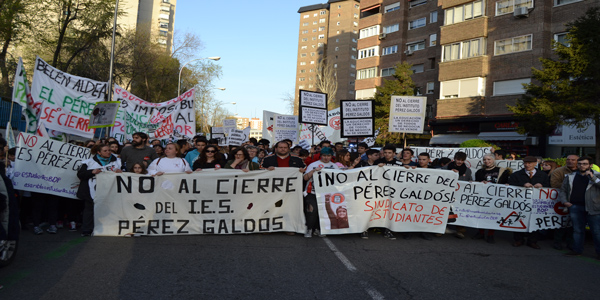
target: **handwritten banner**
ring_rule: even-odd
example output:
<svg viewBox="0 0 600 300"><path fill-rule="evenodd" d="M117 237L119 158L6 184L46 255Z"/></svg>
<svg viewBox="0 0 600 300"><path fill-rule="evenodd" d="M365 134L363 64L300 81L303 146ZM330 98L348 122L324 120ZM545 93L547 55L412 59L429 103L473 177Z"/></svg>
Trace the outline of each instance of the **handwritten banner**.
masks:
<svg viewBox="0 0 600 300"><path fill-rule="evenodd" d="M426 97L404 96L391 96L389 126L389 132L415 133L419 134L423 133L427 99Z"/></svg>
<svg viewBox="0 0 600 300"><path fill-rule="evenodd" d="M456 152L465 152L467 155L467 159L482 159L484 154L492 153L492 147L480 147L458 148L449 148L427 147L410 147L414 152L416 156L420 153L425 152L429 153L432 160L437 158L441 158L446 157L453 159Z"/></svg>
<svg viewBox="0 0 600 300"><path fill-rule="evenodd" d="M79 183L77 172L82 161L88 159L90 156L88 148L77 146L69 143L65 143L26 133L20 133L18 137L18 146L15 158L15 169L13 182L15 189L55 195L76 199L76 194Z"/></svg>
<svg viewBox="0 0 600 300"><path fill-rule="evenodd" d="M95 222L94 235L109 236L122 236L129 233L148 235L226 234L241 234L265 232L304 232L305 228L304 224L301 174L296 168L278 168L273 171L261 171L243 172L239 170L207 170L191 174L168 174L154 177L135 174L103 172L97 176L97 192L95 200Z"/></svg>
<svg viewBox="0 0 600 300"><path fill-rule="evenodd" d="M292 143L296 143L298 139L298 116L292 115L285 115L275 114L274 120L273 129L275 136L275 141L280 141L286 139L291 139Z"/></svg>
<svg viewBox="0 0 600 300"><path fill-rule="evenodd" d="M121 101L121 103L111 135L122 142L126 139L131 140L133 132L143 132L148 134L150 139L167 139L170 137L180 135L189 137L193 137L196 133L194 103L194 89L189 90L176 98L160 103L153 103L143 100L117 85L115 85L113 101Z"/></svg>
<svg viewBox="0 0 600 300"><path fill-rule="evenodd" d="M92 138L94 133L93 129L88 127L89 123L89 117L96 103L105 99L108 91L108 83L96 81L89 79L72 75L61 71L53 67L38 57L36 60L36 64L34 72L32 88L32 96L35 102L42 102L39 122L44 123L45 127L48 129L76 135L88 138Z"/></svg>
<svg viewBox="0 0 600 300"><path fill-rule="evenodd" d="M428 232L443 233L446 226L450 203L454 200L458 177L456 173L443 170L429 169L410 169L394 167L370 167L345 171L335 170L323 170L314 174L313 178L319 209L321 228L322 232L328 234L361 233L371 227L384 227L397 232Z"/></svg>
<svg viewBox="0 0 600 300"><path fill-rule="evenodd" d="M26 131L33 134L36 132L38 125L38 120L42 105L41 101L34 101L30 89L26 74L21 57L20 56L15 74L12 101L19 104L23 109L22 113L25 117L27 122Z"/></svg>

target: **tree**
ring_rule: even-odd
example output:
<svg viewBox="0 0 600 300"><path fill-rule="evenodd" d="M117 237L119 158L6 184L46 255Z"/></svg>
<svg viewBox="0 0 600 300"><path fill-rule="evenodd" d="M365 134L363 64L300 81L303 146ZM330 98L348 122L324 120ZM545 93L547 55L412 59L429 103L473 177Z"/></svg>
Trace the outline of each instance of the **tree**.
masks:
<svg viewBox="0 0 600 300"><path fill-rule="evenodd" d="M594 121L596 140L596 153L600 153L600 51L600 30L600 8L596 7L590 9L581 17L567 24L567 45L554 42L555 51L558 59L540 59L542 63L542 70L532 68L533 80L530 84L525 84L526 93L517 102L515 106L508 107L520 120L519 133L548 134L557 125L575 125L581 128L585 126L590 119ZM596 162L600 164L600 155L596 155Z"/></svg>
<svg viewBox="0 0 600 300"><path fill-rule="evenodd" d="M20 42L24 35L24 32L30 28L29 23L25 17L29 5L31 5L31 1L25 0L0 0L0 41L2 44L2 48L0 52L0 72L1 76L0 91L0 96L11 95L9 74L16 68L16 57L9 57L9 50L10 46Z"/></svg>
<svg viewBox="0 0 600 300"><path fill-rule="evenodd" d="M295 104L295 100L294 93L289 91L283 94L281 99L286 105L287 112L285 112L292 115L298 115L298 110L297 112L298 107Z"/></svg>
<svg viewBox="0 0 600 300"><path fill-rule="evenodd" d="M388 131L391 100L392 95L398 96L405 95L410 96L414 95L416 86L410 76L413 74L410 64L404 63L398 63L395 67L394 80L389 80L383 79L383 86L378 86L374 97L375 101L374 107L375 123L375 128L380 128L379 134L375 142L382 145L389 143L397 143L402 137L397 133L392 133Z"/></svg>
<svg viewBox="0 0 600 300"><path fill-rule="evenodd" d="M328 95L328 109L334 109L340 105L336 102L336 95L338 87L337 81L336 70L333 64L325 59L321 59L318 63L316 67L316 80L315 82L317 90Z"/></svg>

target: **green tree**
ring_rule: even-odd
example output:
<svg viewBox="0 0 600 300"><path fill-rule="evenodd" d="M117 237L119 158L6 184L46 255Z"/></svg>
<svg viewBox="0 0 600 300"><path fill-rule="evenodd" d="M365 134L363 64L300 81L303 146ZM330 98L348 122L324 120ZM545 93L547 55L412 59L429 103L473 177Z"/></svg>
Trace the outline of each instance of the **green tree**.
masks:
<svg viewBox="0 0 600 300"><path fill-rule="evenodd" d="M600 153L600 50L600 30L600 8L595 7L590 9L581 17L567 24L567 45L554 42L555 52L559 59L541 59L543 69L532 68L534 82L525 85L526 93L517 102L515 106L509 106L510 110L521 119L519 132L524 133L545 134L549 133L558 125L575 125L579 127L586 127L590 119L594 121L596 137L596 153ZM596 155L596 162L600 163L600 155Z"/></svg>
<svg viewBox="0 0 600 300"><path fill-rule="evenodd" d="M13 73L16 66L17 58L9 54L9 49L20 42L24 36L24 32L28 30L30 27L26 17L26 13L31 2L30 0L0 0L0 41L2 44L2 48L0 52L0 73L1 77L0 90L0 96L10 97L11 92L9 75Z"/></svg>
<svg viewBox="0 0 600 300"><path fill-rule="evenodd" d="M404 62L396 65L394 75L393 73L394 80L389 80L383 79L383 86L378 86L374 97L375 101L374 100L375 129L380 128L379 134L376 140L376 144L384 145L388 143L398 143L403 137L398 133L392 133L388 131L391 99L391 95L398 96L414 96L416 86L410 76L414 73L411 69L411 65Z"/></svg>

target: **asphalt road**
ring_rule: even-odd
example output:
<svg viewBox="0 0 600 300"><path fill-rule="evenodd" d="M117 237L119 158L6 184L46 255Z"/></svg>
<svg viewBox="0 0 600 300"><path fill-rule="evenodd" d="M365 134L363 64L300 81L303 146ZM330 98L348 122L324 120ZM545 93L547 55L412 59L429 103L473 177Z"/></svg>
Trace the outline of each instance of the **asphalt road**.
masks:
<svg viewBox="0 0 600 300"><path fill-rule="evenodd" d="M591 243L586 245L585 255L581 257L563 257L564 252L551 249L551 241L540 241L541 251L523 246L516 249L510 245L511 233L498 231L495 245L468 238L463 240L448 235L428 241L418 238L390 240L372 232L368 240L362 240L356 235L305 238L301 235L289 236L279 233L273 234L146 237L83 237L63 229L56 235L45 234L38 237L24 230L16 259L11 265L0 270L0 299L480 299L598 299L600 295L600 261L596 260Z"/></svg>

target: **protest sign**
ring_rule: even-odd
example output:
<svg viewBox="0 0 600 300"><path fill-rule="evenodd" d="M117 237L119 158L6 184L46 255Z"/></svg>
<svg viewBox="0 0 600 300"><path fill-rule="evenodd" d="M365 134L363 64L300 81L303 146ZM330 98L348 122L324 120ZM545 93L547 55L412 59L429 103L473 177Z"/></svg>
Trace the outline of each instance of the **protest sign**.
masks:
<svg viewBox="0 0 600 300"><path fill-rule="evenodd" d="M42 103L39 101L35 102L32 96L26 74L21 57L20 56L15 74L13 90L12 101L19 104L23 109L22 113L25 117L27 123L26 132L34 134L38 126L38 119Z"/></svg>
<svg viewBox="0 0 600 300"><path fill-rule="evenodd" d="M509 169L513 172L517 171L523 168L523 160L496 160L495 163L497 167ZM477 171L483 167L483 159L467 159L464 164L471 170L472 176L472 180L475 180L475 175Z"/></svg>
<svg viewBox="0 0 600 300"><path fill-rule="evenodd" d="M215 126L211 127L210 138L213 139L217 139L218 141L218 145L221 146L227 146L227 137L226 137L224 132L223 127L213 127Z"/></svg>
<svg viewBox="0 0 600 300"><path fill-rule="evenodd" d="M299 93L299 118L301 123L311 124L322 125L326 126L328 121L327 110L327 94L315 92L300 90Z"/></svg>
<svg viewBox="0 0 600 300"><path fill-rule="evenodd" d="M96 104L90 116L89 128L98 128L113 127L115 123L116 116L119 108L120 102L116 101L104 101L96 103Z"/></svg>
<svg viewBox="0 0 600 300"><path fill-rule="evenodd" d="M274 132L273 131L274 121L276 113L275 112L267 111L263 110L263 125L262 138L274 142L275 140Z"/></svg>
<svg viewBox="0 0 600 300"><path fill-rule="evenodd" d="M6 138L8 149L13 148L17 146L16 143L15 136L13 132L12 127L10 122L8 122L6 126L5 135L5 140Z"/></svg>
<svg viewBox="0 0 600 300"><path fill-rule="evenodd" d="M415 133L419 134L423 134L427 97L401 96L391 96L389 127L389 132Z"/></svg>
<svg viewBox="0 0 600 300"><path fill-rule="evenodd" d="M13 182L16 190L21 190L56 195L76 199L76 192L79 185L79 180L77 176L77 171L82 161L90 157L89 151L90 149L26 133L20 133L18 137L18 146L15 158L15 169Z"/></svg>
<svg viewBox="0 0 600 300"><path fill-rule="evenodd" d="M240 146L247 140L247 136L245 135L244 130L232 129L230 129L229 132L227 139L229 146Z"/></svg>
<svg viewBox="0 0 600 300"><path fill-rule="evenodd" d="M365 143L370 147L374 146L376 139L380 131L380 128L378 128L375 132L373 137L369 137L361 141ZM418 154L419 153L415 154L418 155Z"/></svg>
<svg viewBox="0 0 600 300"><path fill-rule="evenodd" d="M305 228L304 224L302 192L302 174L295 168L278 168L273 171L259 171L243 172L239 170L205 170L191 174L167 174L155 177L128 173L119 174L108 172L97 175L97 191L95 201L95 222L94 235L105 236L122 236L129 233L138 233L146 235L226 234L240 234L270 232L304 232Z"/></svg>
<svg viewBox="0 0 600 300"><path fill-rule="evenodd" d="M374 117L373 110L374 100L362 100L358 101L354 100L340 100L341 115L341 137L370 137L374 136Z"/></svg>
<svg viewBox="0 0 600 300"><path fill-rule="evenodd" d="M333 143L343 141L341 137L341 127L340 108L336 108L328 112L328 117L327 126L321 126L310 124L300 123L300 135L299 140L304 140L308 142L306 143L312 144L313 140L313 130L314 132L314 142L317 143L324 140L327 140Z"/></svg>
<svg viewBox="0 0 600 300"><path fill-rule="evenodd" d="M453 205L454 211L458 216L457 220L455 224L470 227L485 229L503 230L523 232L529 231L529 218L532 211L532 203L533 189L529 188L520 187L496 184L475 182L459 181L459 188L456 194L456 201Z"/></svg>
<svg viewBox="0 0 600 300"><path fill-rule="evenodd" d="M286 139L291 139L292 143L296 143L298 139L298 116L292 115L285 115L275 114L273 129L274 134L275 138L275 141L280 141Z"/></svg>
<svg viewBox="0 0 600 300"><path fill-rule="evenodd" d="M389 167L385 166L354 169L345 171L337 170L322 170L314 174L313 178L319 210L322 233L329 234L360 233L371 227L384 227L397 232L430 232L443 233L446 226L450 203L453 199L457 185L458 175L454 172L432 169L408 169L401 167Z"/></svg>
<svg viewBox="0 0 600 300"><path fill-rule="evenodd" d="M235 119L224 119L222 122L222 127L223 129L226 134L232 129L237 129L237 120Z"/></svg>
<svg viewBox="0 0 600 300"><path fill-rule="evenodd" d="M534 188L532 195L532 208L531 215L529 219L529 230L532 231L550 229L554 229L570 227L572 226L568 210L558 199L559 190L550 188Z"/></svg>
<svg viewBox="0 0 600 300"><path fill-rule="evenodd" d="M164 102L157 103L153 103L143 100L117 85L115 85L113 100L121 102L116 118L115 125L111 131L111 136L122 142L126 139L131 139L134 132L143 132L148 134L150 139L166 139L177 134L188 137L193 137L196 133L194 103L194 89L189 90L175 98Z"/></svg>
<svg viewBox="0 0 600 300"><path fill-rule="evenodd" d="M449 148L427 147L414 147L413 146L409 147L414 151L415 155L424 152L428 152L432 160L438 158L449 157L447 158L453 159L456 152L465 152L467 155L467 159L482 159L484 155L488 153L492 153L492 147L480 147L458 148Z"/></svg>
<svg viewBox="0 0 600 300"><path fill-rule="evenodd" d="M89 117L96 102L102 101L106 98L108 91L108 82L101 82L65 73L53 67L38 57L36 63L33 79L32 90L32 96L35 102L42 102L39 122L44 123L46 128L66 133L89 138L93 138L94 130L88 127L89 123Z"/></svg>

